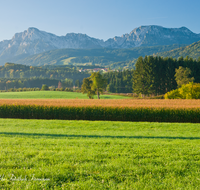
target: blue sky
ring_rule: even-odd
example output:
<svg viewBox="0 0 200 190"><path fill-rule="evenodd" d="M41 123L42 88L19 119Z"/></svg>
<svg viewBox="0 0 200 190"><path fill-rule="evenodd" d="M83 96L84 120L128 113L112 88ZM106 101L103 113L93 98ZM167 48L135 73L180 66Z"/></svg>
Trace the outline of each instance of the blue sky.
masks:
<svg viewBox="0 0 200 190"><path fill-rule="evenodd" d="M200 0L128 0L0 0L0 41L7 39L11 39L15 33L24 31L29 27L35 27L41 30L56 34L60 36L70 32L79 33L83 33L96 38L106 40L115 36L120 36L126 33L130 33L133 29L142 25L158 25L170 28L176 28L184 26L196 33L200 33L200 26L199 22L200 14L199 7L200 9Z"/></svg>

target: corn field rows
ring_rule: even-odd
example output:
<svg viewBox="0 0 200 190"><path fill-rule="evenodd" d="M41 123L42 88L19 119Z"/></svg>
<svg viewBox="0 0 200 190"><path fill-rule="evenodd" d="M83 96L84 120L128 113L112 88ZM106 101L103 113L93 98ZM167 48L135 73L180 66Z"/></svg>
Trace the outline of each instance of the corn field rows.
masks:
<svg viewBox="0 0 200 190"><path fill-rule="evenodd" d="M91 107L83 106L75 107L69 106L65 107L57 106L49 106L27 105L0 105L0 118L10 118L33 119L49 119L72 120L96 120L119 121L137 121L160 122L181 122L200 123L200 108L190 109L191 108L186 109L178 108L180 109L162 108L150 108L146 107L140 108L118 107L105 107L95 106Z"/></svg>

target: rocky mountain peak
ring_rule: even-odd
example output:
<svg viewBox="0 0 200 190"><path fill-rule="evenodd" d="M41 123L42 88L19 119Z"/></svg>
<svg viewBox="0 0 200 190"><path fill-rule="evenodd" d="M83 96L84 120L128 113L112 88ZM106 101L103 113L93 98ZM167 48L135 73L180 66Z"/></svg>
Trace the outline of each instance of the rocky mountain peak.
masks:
<svg viewBox="0 0 200 190"><path fill-rule="evenodd" d="M126 48L144 46L168 45L175 44L190 44L196 41L200 40L200 35L194 33L187 28L186 27L176 28L165 28L161 26L153 25L149 25L151 26L141 26L132 30L129 34L125 34L121 36L121 38L117 37L109 39L108 43L110 47L115 48Z"/></svg>

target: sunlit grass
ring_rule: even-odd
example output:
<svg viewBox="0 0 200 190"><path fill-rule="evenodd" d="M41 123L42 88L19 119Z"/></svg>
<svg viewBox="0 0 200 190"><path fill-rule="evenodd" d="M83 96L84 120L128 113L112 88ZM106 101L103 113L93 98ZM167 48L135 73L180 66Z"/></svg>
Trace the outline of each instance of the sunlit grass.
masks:
<svg viewBox="0 0 200 190"><path fill-rule="evenodd" d="M87 94L85 94L74 92L56 91L26 91L24 92L6 92L0 93L0 99L78 99L89 99L87 96ZM103 99L125 99L129 97L114 95L100 95L100 98ZM97 99L97 96L94 96L95 99Z"/></svg>
<svg viewBox="0 0 200 190"><path fill-rule="evenodd" d="M155 123L139 122L138 123L132 122L78 121L39 120L0 119L0 173L1 177L0 184L0 189L106 189L198 189L200 186L199 174L200 158L200 124Z"/></svg>

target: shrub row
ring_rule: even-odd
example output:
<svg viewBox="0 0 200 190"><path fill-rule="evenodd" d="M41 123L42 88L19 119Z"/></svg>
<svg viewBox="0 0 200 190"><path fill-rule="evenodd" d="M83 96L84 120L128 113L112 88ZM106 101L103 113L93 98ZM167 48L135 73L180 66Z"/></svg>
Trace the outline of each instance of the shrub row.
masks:
<svg viewBox="0 0 200 190"><path fill-rule="evenodd" d="M74 120L96 120L119 121L137 121L160 122L185 122L200 123L200 109L177 109L161 108L157 109L153 108L126 108L128 107L123 108L103 107L65 107L47 106L25 105L0 105L0 118L10 118L33 119L51 119Z"/></svg>
<svg viewBox="0 0 200 190"><path fill-rule="evenodd" d="M42 89L38 88L17 88L13 89L15 88L11 88L7 90L0 90L0 92L16 92L31 91L42 91ZM50 91L62 91L73 92L73 89L67 88L63 89L65 88L51 88Z"/></svg>
<svg viewBox="0 0 200 190"><path fill-rule="evenodd" d="M42 89L38 88L11 88L7 90L0 90L0 92L16 92L29 91L39 91Z"/></svg>

